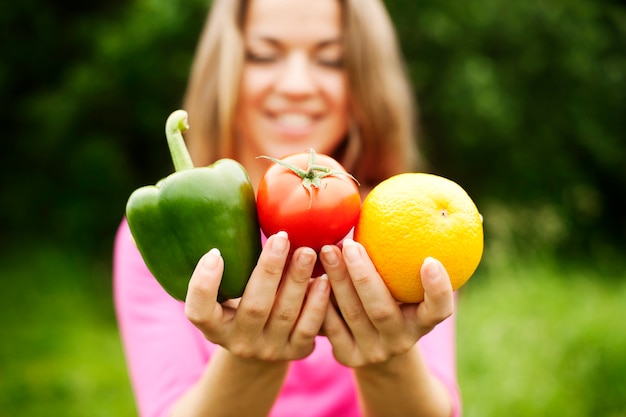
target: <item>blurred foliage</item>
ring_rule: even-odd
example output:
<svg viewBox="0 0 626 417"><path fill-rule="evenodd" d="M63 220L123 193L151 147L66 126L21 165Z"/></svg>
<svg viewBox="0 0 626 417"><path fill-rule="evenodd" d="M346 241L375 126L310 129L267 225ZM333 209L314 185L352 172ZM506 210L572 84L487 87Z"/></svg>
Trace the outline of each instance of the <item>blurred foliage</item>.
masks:
<svg viewBox="0 0 626 417"><path fill-rule="evenodd" d="M3 153L2 168L11 179L5 188L6 202L0 214L9 236L31 236L44 237L92 252L109 251L115 229L122 217L126 200L131 191L138 186L154 182L172 170L164 137L164 121L172 109L179 107L191 59L207 6L202 1L173 3L161 0L142 0L120 3L102 2L90 3L90 10L68 12L75 3L57 2L53 4L32 0L8 5L15 17L3 15L9 26L2 25L5 52L1 66L0 89L3 99L2 124L7 127L9 152Z"/></svg>
<svg viewBox="0 0 626 417"><path fill-rule="evenodd" d="M387 0L387 4L398 31L420 106L421 145L430 163L429 170L456 180L472 195L485 215L487 238L497 243L520 245L520 249L559 250L571 255L623 251L626 241L626 179L626 125L626 9L622 2L573 0L511 2L504 0L459 1L445 0ZM1 165L6 179L0 219L6 242L21 237L47 238L92 252L109 254L112 236L123 213L125 200L134 188L157 180L172 170L162 130L167 115L180 105L191 60L208 5L206 0L171 2L163 0L96 1L79 5L65 1L24 0L5 4L0 20L2 44L0 70L1 119L6 146Z"/></svg>
<svg viewBox="0 0 626 417"><path fill-rule="evenodd" d="M623 117L626 113L626 8L617 2L573 0L512 2L503 0L459 1L421 1L415 2L388 2L396 21L422 110L422 143L436 172L458 180L483 207L487 229L494 226L491 207L513 211L509 221L517 219L515 238L585 252L607 241L624 245L626 234L626 220L617 214L626 210L626 125Z"/></svg>

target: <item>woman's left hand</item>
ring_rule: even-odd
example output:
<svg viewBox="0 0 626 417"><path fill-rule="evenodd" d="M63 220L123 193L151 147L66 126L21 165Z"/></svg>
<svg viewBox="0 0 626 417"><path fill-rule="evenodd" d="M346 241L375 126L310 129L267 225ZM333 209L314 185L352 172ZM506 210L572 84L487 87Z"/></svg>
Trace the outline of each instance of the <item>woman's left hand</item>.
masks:
<svg viewBox="0 0 626 417"><path fill-rule="evenodd" d="M416 304L400 304L394 300L361 243L348 239L343 242L343 248L329 245L322 248L320 258L333 289L336 305L330 304L322 329L332 345L335 357L342 364L354 368L370 364L382 363L395 356L405 353L411 349L419 339L452 314L454 309L454 300L452 287L444 267L439 261L428 257L422 266L421 274L425 295L424 301Z"/></svg>

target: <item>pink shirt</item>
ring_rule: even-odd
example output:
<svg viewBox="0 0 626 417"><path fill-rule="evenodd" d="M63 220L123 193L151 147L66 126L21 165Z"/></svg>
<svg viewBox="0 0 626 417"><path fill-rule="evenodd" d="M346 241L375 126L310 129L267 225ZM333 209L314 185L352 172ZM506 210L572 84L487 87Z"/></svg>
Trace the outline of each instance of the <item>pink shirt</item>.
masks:
<svg viewBox="0 0 626 417"><path fill-rule="evenodd" d="M133 389L140 417L166 417L174 401L199 379L216 346L206 340L200 332L185 317L183 303L174 299L163 290L148 270L133 242L125 220L119 228L116 238L114 252L114 299L118 322ZM331 346L326 337L317 337L315 351L306 358L292 363L283 387L270 415L274 417L356 417L361 415L355 390L355 383L351 369L338 364L334 359ZM455 417L460 415L460 398L456 377L454 316L440 324L418 342L429 368L447 386L453 402Z"/></svg>

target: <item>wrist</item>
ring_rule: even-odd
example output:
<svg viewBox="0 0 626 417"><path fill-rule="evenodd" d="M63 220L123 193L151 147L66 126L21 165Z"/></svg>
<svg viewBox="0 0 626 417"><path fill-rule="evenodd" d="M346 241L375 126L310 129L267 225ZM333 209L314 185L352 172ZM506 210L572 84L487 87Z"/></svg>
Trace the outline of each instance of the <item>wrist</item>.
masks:
<svg viewBox="0 0 626 417"><path fill-rule="evenodd" d="M445 386L430 372L423 359L419 349L416 345L406 353L395 356L384 362L363 366L354 370L358 388L359 397L366 415L371 416L386 416L384 417L415 415L444 416L450 416L452 412L452 403L450 394Z"/></svg>
<svg viewBox="0 0 626 417"><path fill-rule="evenodd" d="M222 356L224 361L234 368L243 372L262 373L275 373L286 372L289 366L289 361L281 360L265 360L257 358L238 355L224 348L220 348L220 356Z"/></svg>
<svg viewBox="0 0 626 417"><path fill-rule="evenodd" d="M288 362L270 362L243 358L235 355L222 347L218 347L212 356L201 378L182 396L178 399L172 410L171 416L189 416L212 415L235 416L267 416L279 393L287 372Z"/></svg>
<svg viewBox="0 0 626 417"><path fill-rule="evenodd" d="M383 377L394 378L404 373L409 369L415 369L416 364L418 364L420 360L416 345L408 351L394 356L382 362L364 365L355 369L355 373L365 376Z"/></svg>

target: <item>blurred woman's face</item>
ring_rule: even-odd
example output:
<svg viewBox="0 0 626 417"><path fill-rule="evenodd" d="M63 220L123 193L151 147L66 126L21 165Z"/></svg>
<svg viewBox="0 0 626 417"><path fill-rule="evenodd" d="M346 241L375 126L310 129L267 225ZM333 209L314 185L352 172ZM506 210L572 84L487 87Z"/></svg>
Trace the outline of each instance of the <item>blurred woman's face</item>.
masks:
<svg viewBox="0 0 626 417"><path fill-rule="evenodd" d="M348 103L346 75L343 66L343 54L341 10L338 0L252 0L249 5L244 26L244 45L246 55L236 117L236 127L239 143L239 151L245 161L260 154L279 158L288 154L305 151L312 147L319 153L332 153L345 136L348 128Z"/></svg>

